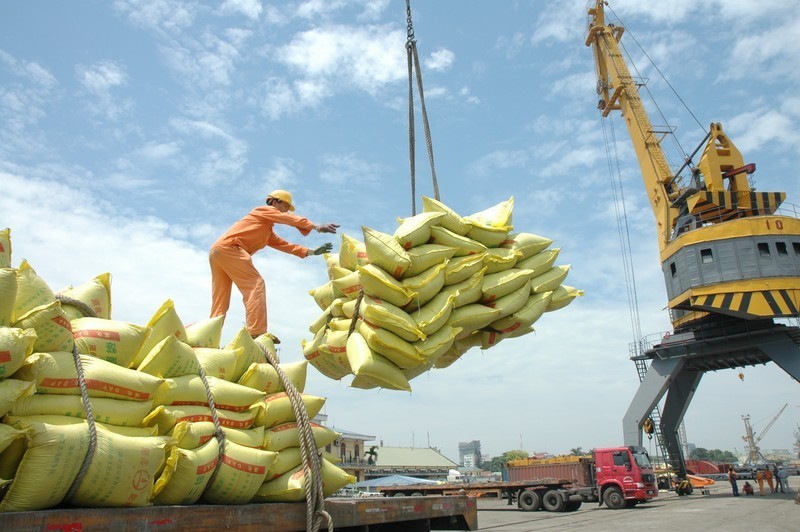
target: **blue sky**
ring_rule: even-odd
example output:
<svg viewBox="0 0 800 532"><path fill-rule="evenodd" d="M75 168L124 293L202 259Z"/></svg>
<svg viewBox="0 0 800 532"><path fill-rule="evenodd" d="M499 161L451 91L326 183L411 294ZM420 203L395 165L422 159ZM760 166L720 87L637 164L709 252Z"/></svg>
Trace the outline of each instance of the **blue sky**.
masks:
<svg viewBox="0 0 800 532"><path fill-rule="evenodd" d="M299 212L316 222L337 222L344 233L361 239L361 225L392 233L399 217L410 216L405 3L400 0L289 1L229 0L218 2L147 0L56 2L33 1L0 3L0 227L11 227L14 265L26 258L54 290L112 272L113 319L145 324L165 299L172 299L184 324L206 318L210 307L209 245L275 187L292 190ZM399 446L434 445L456 461L458 441L482 440L484 454L496 455L510 449L557 452L622 443L621 420L639 384L628 346L633 337L605 147L596 102L594 66L590 49L585 47L585 1L416 0L412 6L442 201L465 216L514 196L514 229L552 237L561 251L558 263L573 265L567 283L585 290L587 295L563 310L543 316L532 335L504 342L488 351L472 350L453 366L413 379L413 393L356 390L310 370L306 392L326 397L329 423ZM671 2L668 10L658 3L619 0L610 5L629 30L623 40L685 150L693 151L711 121L720 121L749 162L757 162L756 185L761 191L786 191L789 202L800 204L796 161L800 144L800 6L790 0ZM746 369L744 382L732 370L705 375L685 419L688 440L702 447L743 451L743 414L749 414L757 434L786 401L791 404L760 443L763 448L790 448L800 415L797 383L773 365ZM616 118L616 146L623 180L642 333L657 334L670 329L653 220L627 133ZM319 310L307 291L326 282L324 262L264 250L254 258L268 286L270 328L283 339L280 356L286 362L302 359L300 343ZM433 195L419 111L417 107L417 195ZM235 293L222 343L234 337L245 317ZM279 231L286 239L314 247L326 241L325 234L304 238L289 228ZM632 39L633 35L694 114L690 116Z"/></svg>

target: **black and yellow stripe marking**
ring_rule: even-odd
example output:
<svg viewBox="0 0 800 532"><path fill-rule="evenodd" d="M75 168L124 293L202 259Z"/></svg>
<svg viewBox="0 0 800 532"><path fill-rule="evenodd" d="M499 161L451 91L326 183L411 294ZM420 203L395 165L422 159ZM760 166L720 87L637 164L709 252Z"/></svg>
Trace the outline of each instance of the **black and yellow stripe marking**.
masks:
<svg viewBox="0 0 800 532"><path fill-rule="evenodd" d="M698 217L702 220L713 220L722 221L746 216L763 215L773 214L785 199L786 195L784 192L755 192L741 193L726 191L713 192L701 191L688 198L687 202L690 213Z"/></svg>
<svg viewBox="0 0 800 532"><path fill-rule="evenodd" d="M724 314L747 319L778 317L795 317L800 316L800 290L789 290L784 289L749 292L739 292L693 296L691 300L691 309Z"/></svg>

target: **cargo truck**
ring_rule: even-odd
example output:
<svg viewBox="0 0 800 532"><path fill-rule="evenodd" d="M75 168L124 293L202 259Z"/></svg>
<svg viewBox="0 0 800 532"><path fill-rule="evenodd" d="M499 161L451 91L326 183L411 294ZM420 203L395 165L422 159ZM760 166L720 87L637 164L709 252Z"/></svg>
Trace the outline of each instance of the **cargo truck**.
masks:
<svg viewBox="0 0 800 532"><path fill-rule="evenodd" d="M413 485L384 487L379 490L386 496L444 495L464 493L478 496L491 492L501 493L508 498L510 505L515 499L520 509L528 511L544 510L553 512L572 511L579 509L583 502L598 502L612 509L630 508L657 496L658 490L655 484L655 475L646 450L641 446L596 448L591 456L542 460L526 459L509 462L503 473L503 482L448 483L427 485Z"/></svg>

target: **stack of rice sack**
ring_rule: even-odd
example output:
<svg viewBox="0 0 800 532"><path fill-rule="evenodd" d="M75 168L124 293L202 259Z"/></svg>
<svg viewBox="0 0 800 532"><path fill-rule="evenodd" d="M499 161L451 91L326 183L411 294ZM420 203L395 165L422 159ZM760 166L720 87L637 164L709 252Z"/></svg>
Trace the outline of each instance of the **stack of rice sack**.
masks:
<svg viewBox="0 0 800 532"><path fill-rule="evenodd" d="M267 335L253 340L243 328L232 342L220 349L222 318L213 318L184 327L171 300L165 301L146 326L111 320L110 275L104 274L83 285L55 294L24 260L18 269L11 268L10 231L0 232L0 417L0 511L21 511L49 508L63 503L91 507L145 506L151 504L191 504L198 501L221 504L247 503L281 475L270 472L280 462L287 471L299 465L281 457L268 432L294 418L274 366L267 361L266 351L277 361L276 349ZM90 432L73 353L74 346L79 356L98 438L84 475L76 482L90 446ZM352 477L330 463L324 489L326 495L353 481ZM304 388L306 361L280 365L296 387ZM324 445L339 436L328 428L315 429ZM304 395L304 402L318 412L325 400ZM86 317L87 307L97 317Z"/></svg>
<svg viewBox="0 0 800 532"><path fill-rule="evenodd" d="M563 284L570 266L555 266L560 249L549 249L552 240L530 233L512 233L513 197L486 210L464 217L437 200L423 197L423 213L399 221L400 225L392 235L363 227L363 242L343 234L339 253L326 256L329 282L309 292L324 312L309 326L314 338L303 343L304 354L307 360L324 375L337 380L352 374L352 387L410 390L410 380L431 369L448 367L473 346L488 349L504 339L523 335L533 331L532 325L546 312L563 308L584 292Z"/></svg>

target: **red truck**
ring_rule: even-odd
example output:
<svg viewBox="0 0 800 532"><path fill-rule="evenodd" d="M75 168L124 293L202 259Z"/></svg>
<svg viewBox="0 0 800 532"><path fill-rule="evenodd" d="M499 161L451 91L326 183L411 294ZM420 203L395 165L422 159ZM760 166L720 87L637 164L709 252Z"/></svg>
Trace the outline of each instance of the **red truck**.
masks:
<svg viewBox="0 0 800 532"><path fill-rule="evenodd" d="M527 459L508 462L504 476L510 482L533 481L537 479L550 478L562 479L569 482L569 487L555 490L567 503L596 502L605 503L609 509L630 508L641 502L645 502L657 496L658 492L655 482L655 475L646 450L642 446L596 448L590 457L565 457L558 459L543 460ZM556 498L552 492L539 489L527 489L517 494L518 507L528 510L537 510L541 506L548 510L553 506L550 500Z"/></svg>
<svg viewBox="0 0 800 532"><path fill-rule="evenodd" d="M545 460L526 459L509 462L503 473L503 482L467 482L383 487L378 490L385 496L409 496L465 494L478 496L494 492L509 498L509 504L516 500L519 508L528 511L544 510L553 512L574 511L580 508L583 502L602 502L610 509L630 508L641 502L645 502L657 496L658 492L652 467L646 451L643 447L615 447L595 449L591 457L567 457Z"/></svg>

